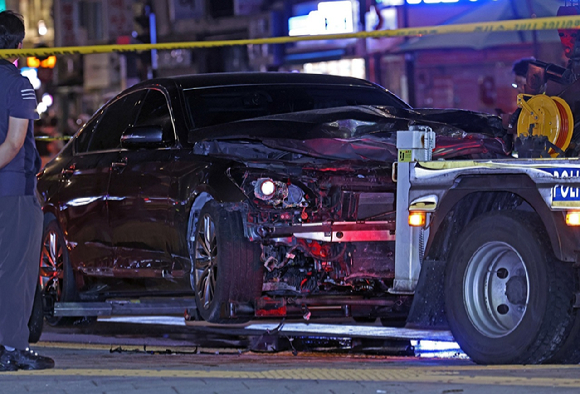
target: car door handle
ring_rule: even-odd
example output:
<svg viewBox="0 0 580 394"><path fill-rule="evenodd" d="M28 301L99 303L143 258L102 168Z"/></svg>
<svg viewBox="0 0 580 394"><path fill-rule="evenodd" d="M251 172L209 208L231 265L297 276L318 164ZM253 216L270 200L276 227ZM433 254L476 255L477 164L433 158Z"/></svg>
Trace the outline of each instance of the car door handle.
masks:
<svg viewBox="0 0 580 394"><path fill-rule="evenodd" d="M120 170L125 168L127 165L127 158L125 157L123 157L120 161L112 162L111 167L114 169Z"/></svg>
<svg viewBox="0 0 580 394"><path fill-rule="evenodd" d="M76 168L75 164L73 164L65 168L61 171L62 176L66 178L70 178L74 173Z"/></svg>

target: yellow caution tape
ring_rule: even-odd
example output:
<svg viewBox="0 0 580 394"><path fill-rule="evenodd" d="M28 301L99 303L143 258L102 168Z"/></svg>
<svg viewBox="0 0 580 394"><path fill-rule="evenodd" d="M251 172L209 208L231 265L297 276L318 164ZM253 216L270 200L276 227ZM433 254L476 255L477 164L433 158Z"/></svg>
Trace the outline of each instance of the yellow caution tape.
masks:
<svg viewBox="0 0 580 394"><path fill-rule="evenodd" d="M35 140L37 141L44 142L63 141L67 141L71 139L73 137L71 136L62 136L58 137L42 136L35 136Z"/></svg>
<svg viewBox="0 0 580 394"><path fill-rule="evenodd" d="M126 52L145 51L154 49L166 50L217 47L238 45L281 44L302 41L334 40L339 39L360 38L402 37L457 33L481 33L515 31L550 30L557 29L573 29L580 28L580 16L561 16L552 17L460 24L405 28L393 30L380 30L338 34L299 36L291 36L233 40L183 42L148 44L104 45L25 49L8 49L0 50L0 58L33 57L43 57L51 55L90 54L117 52Z"/></svg>

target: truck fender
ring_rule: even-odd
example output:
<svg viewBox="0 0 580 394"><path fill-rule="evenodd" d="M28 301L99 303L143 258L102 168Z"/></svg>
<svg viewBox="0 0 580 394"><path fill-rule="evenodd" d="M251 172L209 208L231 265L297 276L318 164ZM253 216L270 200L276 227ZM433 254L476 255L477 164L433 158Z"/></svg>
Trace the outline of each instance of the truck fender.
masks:
<svg viewBox="0 0 580 394"><path fill-rule="evenodd" d="M575 246L577 241L572 231L566 225L562 213L551 211L542 198L534 182L527 176L522 174L508 175L490 176L466 176L458 178L454 187L446 193L433 217L430 227L430 232L413 301L407 322L407 327L428 328L445 328L447 324L444 309L444 273L448 255L456 238L466 225L481 214L497 210L514 210L535 211L541 219L549 235L551 245L555 255L561 261L574 262L576 258Z"/></svg>

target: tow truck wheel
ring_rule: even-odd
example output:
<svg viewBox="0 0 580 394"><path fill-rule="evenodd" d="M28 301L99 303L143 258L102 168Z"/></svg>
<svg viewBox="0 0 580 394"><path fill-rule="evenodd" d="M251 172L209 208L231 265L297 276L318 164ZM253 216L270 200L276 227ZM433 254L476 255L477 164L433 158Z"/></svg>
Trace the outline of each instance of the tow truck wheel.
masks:
<svg viewBox="0 0 580 394"><path fill-rule="evenodd" d="M56 220L52 220L45 224L42 240L40 262L40 284L43 298L45 297L55 302L71 302L78 300L78 294L72 268L69 261L68 252L63 234ZM47 316L46 320L49 325L55 326L71 324L77 319L68 317Z"/></svg>
<svg viewBox="0 0 580 394"><path fill-rule="evenodd" d="M553 355L563 340L563 333L570 329L572 320L573 277L569 266L557 260L547 242L548 236L537 216L528 212L502 211L482 215L468 225L453 247L445 272L445 293L446 311L452 333L464 352L475 362L485 364L531 364L543 362Z"/></svg>
<svg viewBox="0 0 580 394"><path fill-rule="evenodd" d="M546 363L557 364L576 364L580 363L580 310L576 310L575 313L574 323L568 336L560 348L551 358L546 361Z"/></svg>
<svg viewBox="0 0 580 394"><path fill-rule="evenodd" d="M188 239L192 264L191 281L195 294L197 314L207 322L225 324L248 322L252 315L247 313L243 314L235 311L231 315L230 303L251 306L252 302L261 295L263 276L262 266L260 262L260 250L259 245L249 242L244 236L240 212L226 210L225 206L212 200L204 205L199 214L194 232L191 219Z"/></svg>

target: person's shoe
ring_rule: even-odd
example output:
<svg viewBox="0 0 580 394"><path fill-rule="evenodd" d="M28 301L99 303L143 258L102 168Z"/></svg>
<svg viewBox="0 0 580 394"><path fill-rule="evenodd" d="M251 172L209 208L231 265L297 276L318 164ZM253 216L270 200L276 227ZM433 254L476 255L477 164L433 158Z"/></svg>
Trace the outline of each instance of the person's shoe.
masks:
<svg viewBox="0 0 580 394"><path fill-rule="evenodd" d="M0 372L13 371L19 370L17 366L13 361L11 357L5 356L6 351L4 347L0 345Z"/></svg>
<svg viewBox="0 0 580 394"><path fill-rule="evenodd" d="M24 350L16 349L12 351L5 350L0 358L0 363L7 365L14 364L18 369L29 370L36 370L53 368L55 364L53 359L48 357L42 356L28 348Z"/></svg>

